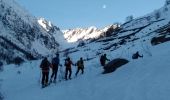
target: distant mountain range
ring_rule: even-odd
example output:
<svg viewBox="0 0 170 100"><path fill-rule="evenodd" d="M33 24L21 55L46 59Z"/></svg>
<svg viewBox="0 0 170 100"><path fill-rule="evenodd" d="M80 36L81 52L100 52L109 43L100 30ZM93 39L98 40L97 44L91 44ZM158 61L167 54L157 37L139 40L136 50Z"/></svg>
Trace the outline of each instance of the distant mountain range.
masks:
<svg viewBox="0 0 170 100"><path fill-rule="evenodd" d="M129 58L134 52L139 51L140 51L149 56L153 55L150 51L150 48L155 45L156 45L170 41L170 0L166 0L165 5L159 9L155 10L152 12L138 18L128 17L128 20L124 23L120 25L113 25L113 27L108 27L104 29L98 29L94 27L92 27L85 29L81 29L81 28L63 31L65 37L69 42L73 42L78 41L79 43L77 47L68 49L63 52L67 52L67 55L73 56L73 58L75 54L77 58L81 57L84 55L85 60L92 60L104 53L106 53L111 56L118 57L125 57Z"/></svg>
<svg viewBox="0 0 170 100"><path fill-rule="evenodd" d="M63 30L64 36L67 40L69 42L75 42L83 40L97 39L98 38L108 36L114 32L115 31L119 29L120 27L120 25L118 24L114 24L116 25L110 25L106 27L102 28L104 29L99 29L94 26L88 28L82 29L84 28L80 28L65 30Z"/></svg>

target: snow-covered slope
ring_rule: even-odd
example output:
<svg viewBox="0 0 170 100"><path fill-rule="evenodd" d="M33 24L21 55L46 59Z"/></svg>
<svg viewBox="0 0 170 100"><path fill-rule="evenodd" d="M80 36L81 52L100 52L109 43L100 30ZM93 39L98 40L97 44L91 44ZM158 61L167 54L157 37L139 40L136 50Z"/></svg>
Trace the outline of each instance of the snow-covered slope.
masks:
<svg viewBox="0 0 170 100"><path fill-rule="evenodd" d="M130 60L130 62L117 70L113 73L106 75L101 75L102 69L99 64L98 59L94 59L90 61L85 61L85 74L77 77L71 80L59 82L55 85L53 84L46 88L42 89L40 87L40 79L41 75L39 67L40 62L34 61L36 62L26 63L19 67L15 67L15 65L11 65L5 66L4 72L0 73L1 77L2 83L1 89L6 100L54 100L58 99L67 100L104 100L102 99L109 100L169 100L170 98L169 91L170 93L170 83L169 85L170 79L167 77L170 76L169 69L170 71L170 65L169 61L170 57L168 56L170 51L170 42L150 48L151 53L152 51L152 56L148 57L145 52L144 57L138 60ZM72 77L74 77L75 67L73 67L73 73ZM72 57L73 61L77 59L77 57ZM59 71L58 75L64 74ZM64 72L64 68L59 68Z"/></svg>
<svg viewBox="0 0 170 100"><path fill-rule="evenodd" d="M53 52L57 52L57 51L60 45L61 49L63 47L59 44L66 39L62 36L63 33L57 27L52 25L51 23L47 23L49 27L43 27L44 24L39 25L41 21L39 20L35 17L30 14L15 2L15 0L0 0L0 45L0 56L1 54L0 60L4 61L8 63L15 62L15 57L19 57L23 59L35 59L40 57L41 56L48 55L52 53ZM54 35L58 35L55 38Z"/></svg>
<svg viewBox="0 0 170 100"><path fill-rule="evenodd" d="M107 53L108 55L115 54L113 57L118 57L124 55L129 56L133 54L134 52L138 51L142 51L146 52L150 55L151 55L149 52L149 48L155 45L166 42L170 41L169 34L170 36L170 6L168 3L161 8L151 13L136 19L132 20L121 25L119 29L115 31L111 32L111 34L109 34L109 37L105 37L94 39L92 39L88 42L83 43L83 45L81 45L77 48L73 48L67 51L70 56L78 56L78 57L86 55L84 58L87 59L93 59L97 57L101 54L103 53ZM117 51L121 53L117 54L116 55L115 52L117 53ZM137 46L137 50L136 48Z"/></svg>
<svg viewBox="0 0 170 100"><path fill-rule="evenodd" d="M96 27L92 27L84 29L80 28L74 29L64 30L64 36L67 40L69 42L75 42L81 40L79 41L85 40L86 43L88 41L86 40L94 41L102 38L108 35L108 36L113 35L113 36L108 38L114 40L116 40L113 38L120 38L124 36L129 36L127 35L131 36L126 38L128 38L137 37L133 39L135 39L150 35L152 33L159 30L159 32L165 28L165 30L168 29L170 20L170 10L169 12L170 7L169 0L166 0L166 1L165 5L161 8L154 11L153 12L141 17L129 20L129 21L124 23L121 25L114 25L101 29L97 29ZM110 34L105 34L108 32Z"/></svg>

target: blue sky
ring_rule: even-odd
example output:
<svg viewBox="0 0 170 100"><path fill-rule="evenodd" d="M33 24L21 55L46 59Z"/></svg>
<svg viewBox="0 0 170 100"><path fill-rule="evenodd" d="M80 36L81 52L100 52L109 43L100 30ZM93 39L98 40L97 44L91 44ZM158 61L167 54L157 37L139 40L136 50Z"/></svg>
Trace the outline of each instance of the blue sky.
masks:
<svg viewBox="0 0 170 100"><path fill-rule="evenodd" d="M50 21L54 24L62 29L67 29L79 27L84 27L95 26L100 28L114 23L117 22L124 22L126 17L130 15L132 15L135 17L139 17L146 14L151 12L163 6L165 1L166 0L16 0L20 5L24 7L33 15L37 17L43 17Z"/></svg>

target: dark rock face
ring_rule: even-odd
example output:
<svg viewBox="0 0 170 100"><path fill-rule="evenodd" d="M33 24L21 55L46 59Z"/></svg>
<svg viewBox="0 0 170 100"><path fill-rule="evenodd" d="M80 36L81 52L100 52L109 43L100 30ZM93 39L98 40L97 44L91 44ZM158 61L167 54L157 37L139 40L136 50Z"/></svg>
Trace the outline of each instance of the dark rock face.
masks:
<svg viewBox="0 0 170 100"><path fill-rule="evenodd" d="M166 42L170 41L170 38L165 36L158 36L160 37L156 37L152 38L151 43L152 45L156 45Z"/></svg>
<svg viewBox="0 0 170 100"><path fill-rule="evenodd" d="M158 33L157 36L156 36L151 39L151 43L153 46L156 45L166 42L169 42L170 40L170 36L169 38L170 32L170 23L169 23L163 27L160 28L155 31Z"/></svg>
<svg viewBox="0 0 170 100"><path fill-rule="evenodd" d="M125 59L120 58L116 58L118 59L115 59L111 61L107 64L105 65L103 74L105 74L113 72L118 68L128 63L129 61Z"/></svg>

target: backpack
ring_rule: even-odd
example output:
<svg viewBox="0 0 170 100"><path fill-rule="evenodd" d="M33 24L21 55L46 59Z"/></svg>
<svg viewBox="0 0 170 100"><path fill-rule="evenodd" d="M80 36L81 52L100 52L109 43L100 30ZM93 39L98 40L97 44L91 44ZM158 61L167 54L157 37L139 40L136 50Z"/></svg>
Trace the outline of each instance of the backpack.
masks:
<svg viewBox="0 0 170 100"><path fill-rule="evenodd" d="M104 58L104 55L101 55L100 60L100 62L103 62Z"/></svg>
<svg viewBox="0 0 170 100"><path fill-rule="evenodd" d="M52 64L54 65L58 65L59 63L59 59L60 58L56 57L52 59Z"/></svg>
<svg viewBox="0 0 170 100"><path fill-rule="evenodd" d="M68 66L69 65L69 61L67 60L65 60L65 66Z"/></svg>
<svg viewBox="0 0 170 100"><path fill-rule="evenodd" d="M85 67L83 65L83 61L80 61L80 59L77 63L78 68L79 67L83 67L81 68Z"/></svg>
<svg viewBox="0 0 170 100"><path fill-rule="evenodd" d="M48 61L44 60L41 62L40 68L41 66L42 70L48 70L49 68L50 63Z"/></svg>
<svg viewBox="0 0 170 100"><path fill-rule="evenodd" d="M132 55L132 59L138 59L138 57L136 53Z"/></svg>

